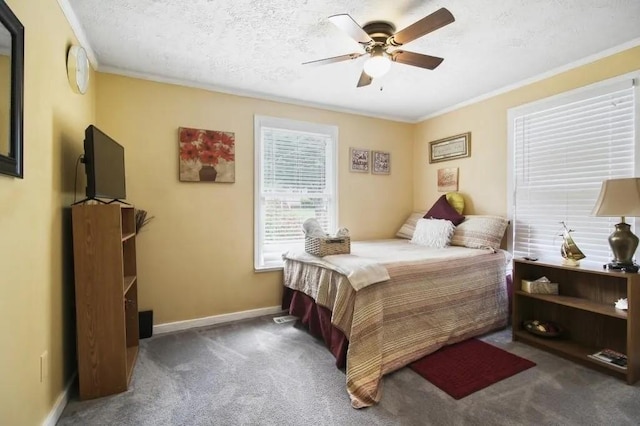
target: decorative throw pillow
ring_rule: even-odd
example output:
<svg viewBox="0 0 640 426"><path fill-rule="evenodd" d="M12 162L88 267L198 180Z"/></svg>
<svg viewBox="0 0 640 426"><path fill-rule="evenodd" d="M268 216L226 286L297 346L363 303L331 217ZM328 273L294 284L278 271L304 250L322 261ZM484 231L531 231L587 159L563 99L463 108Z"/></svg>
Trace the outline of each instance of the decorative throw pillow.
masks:
<svg viewBox="0 0 640 426"><path fill-rule="evenodd" d="M414 212L407 218L405 222L401 227L396 234L396 237L400 238L409 239L413 237L416 226L417 221L423 217L427 212L424 211L420 212Z"/></svg>
<svg viewBox="0 0 640 426"><path fill-rule="evenodd" d="M443 219L451 221L454 225L458 225L464 221L465 217L461 215L447 202L446 195L442 195L425 215L424 218L427 219Z"/></svg>
<svg viewBox="0 0 640 426"><path fill-rule="evenodd" d="M500 216L482 215L468 215L464 221L454 229L455 231L451 239L451 245L468 247L469 248L491 248L495 250L499 249L503 237L508 224L508 220Z"/></svg>
<svg viewBox="0 0 640 426"><path fill-rule="evenodd" d="M440 219L419 219L417 222L416 229L411 240L412 243L433 248L443 248L448 246L456 226L448 220Z"/></svg>
<svg viewBox="0 0 640 426"><path fill-rule="evenodd" d="M445 194L447 202L460 214L463 214L465 203L463 196L460 193L456 192L450 192Z"/></svg>

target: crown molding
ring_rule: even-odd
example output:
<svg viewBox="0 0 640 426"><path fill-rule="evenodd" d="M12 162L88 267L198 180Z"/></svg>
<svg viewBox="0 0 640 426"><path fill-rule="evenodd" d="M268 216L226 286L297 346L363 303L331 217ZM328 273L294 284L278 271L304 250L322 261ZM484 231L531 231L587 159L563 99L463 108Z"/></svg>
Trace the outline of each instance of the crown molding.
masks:
<svg viewBox="0 0 640 426"><path fill-rule="evenodd" d="M80 45L84 48L87 54L89 61L95 70L99 70L99 64L96 56L82 27L68 0L57 0L59 5L71 28Z"/></svg>
<svg viewBox="0 0 640 426"><path fill-rule="evenodd" d="M625 43L602 51L538 75L487 93L427 115L418 119L413 123L418 123L456 110L494 97L517 89L554 76L578 67L613 55L640 45L640 38L636 38Z"/></svg>
<svg viewBox="0 0 640 426"><path fill-rule="evenodd" d="M299 100L290 98L267 94L259 92L239 89L223 86L200 83L181 79L166 77L149 73L143 73L104 65L100 67L99 72L162 83L175 85L244 97L248 97L268 101L290 104L305 107L320 109L336 112L356 115L391 121L414 124L416 121L402 117L369 113L354 109L343 108L325 104Z"/></svg>

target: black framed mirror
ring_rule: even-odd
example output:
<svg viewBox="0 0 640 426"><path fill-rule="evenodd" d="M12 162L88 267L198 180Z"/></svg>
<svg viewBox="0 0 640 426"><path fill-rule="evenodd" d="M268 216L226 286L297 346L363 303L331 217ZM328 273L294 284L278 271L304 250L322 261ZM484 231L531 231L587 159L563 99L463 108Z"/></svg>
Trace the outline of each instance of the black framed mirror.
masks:
<svg viewBox="0 0 640 426"><path fill-rule="evenodd" d="M24 27L6 3L0 0L0 51L0 173L16 177L23 178L23 98L24 76Z"/></svg>

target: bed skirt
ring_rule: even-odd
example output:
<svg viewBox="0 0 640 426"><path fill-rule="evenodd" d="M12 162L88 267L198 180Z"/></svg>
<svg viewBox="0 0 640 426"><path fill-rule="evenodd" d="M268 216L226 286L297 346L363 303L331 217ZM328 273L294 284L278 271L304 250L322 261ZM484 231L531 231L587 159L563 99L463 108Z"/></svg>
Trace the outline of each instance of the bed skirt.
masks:
<svg viewBox="0 0 640 426"><path fill-rule="evenodd" d="M331 311L325 307L317 305L311 297L299 291L284 287L282 308L289 311L289 314L298 317L300 322L307 328L310 334L323 340L326 346L336 359L336 366L341 369L346 367L346 358L348 346L348 341L344 334L337 328L331 324Z"/></svg>
<svg viewBox="0 0 640 426"><path fill-rule="evenodd" d="M288 310L289 314L298 317L300 322L304 325L311 335L323 340L326 346L336 359L336 366L341 369L346 367L346 358L348 347L348 340L344 334L337 328L331 324L331 311L325 307L317 305L311 297L299 291L291 289L287 287L283 287L283 293L282 306L283 310ZM511 316L513 283L511 275L507 275L506 280L509 308L509 314Z"/></svg>

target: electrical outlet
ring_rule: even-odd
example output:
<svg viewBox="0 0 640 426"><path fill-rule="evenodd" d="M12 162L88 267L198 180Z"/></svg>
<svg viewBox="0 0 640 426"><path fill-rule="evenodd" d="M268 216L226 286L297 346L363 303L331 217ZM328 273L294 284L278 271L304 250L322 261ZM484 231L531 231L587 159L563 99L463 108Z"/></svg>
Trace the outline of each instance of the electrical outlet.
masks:
<svg viewBox="0 0 640 426"><path fill-rule="evenodd" d="M48 351L45 350L40 357L40 382L43 383L48 377Z"/></svg>

